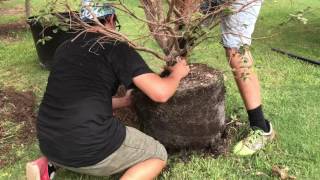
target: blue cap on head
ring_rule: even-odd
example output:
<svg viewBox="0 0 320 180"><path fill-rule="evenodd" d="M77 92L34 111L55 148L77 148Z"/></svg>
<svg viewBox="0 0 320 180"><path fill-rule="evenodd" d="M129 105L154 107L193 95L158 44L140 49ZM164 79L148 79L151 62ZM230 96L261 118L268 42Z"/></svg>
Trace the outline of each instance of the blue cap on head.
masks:
<svg viewBox="0 0 320 180"><path fill-rule="evenodd" d="M80 12L80 16L81 20L86 21L94 20L93 19L93 14L99 19L104 19L108 16L113 15L115 15L115 10L110 4L106 3L101 4L97 3L95 3L91 0L83 0L82 3L83 4Z"/></svg>

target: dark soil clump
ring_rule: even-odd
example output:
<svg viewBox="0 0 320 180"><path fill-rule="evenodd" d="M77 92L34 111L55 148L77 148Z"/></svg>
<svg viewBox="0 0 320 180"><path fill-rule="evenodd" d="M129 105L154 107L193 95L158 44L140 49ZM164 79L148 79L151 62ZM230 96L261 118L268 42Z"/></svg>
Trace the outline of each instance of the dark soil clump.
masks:
<svg viewBox="0 0 320 180"><path fill-rule="evenodd" d="M198 64L190 66L191 70L190 74L182 81L177 91L179 94L180 99L174 98L168 102L176 101L183 102L175 106L167 106L164 104L160 105L149 101L138 102L140 106L150 107L151 106L166 106L163 108L159 108L165 111L169 107L174 108L168 113L171 113L178 117L182 115L179 114L180 109L185 110L186 106L190 106L190 101L184 98L189 98L190 91L195 93L192 91L199 92L199 89L212 87L212 83L222 83L223 77L222 73L207 67L206 65ZM219 134L219 139L212 144L202 145L199 140L200 145L191 143L189 147L180 147L177 149L171 147L167 148L168 152L177 156L179 160L188 161L193 153L200 153L204 156L216 157L220 155L227 155L230 151L230 145L234 143L237 135L238 137L239 129L243 129L243 123L240 123L240 119L230 121L228 117L224 123L225 123L221 128ZM129 126L132 126L144 131L143 123L139 120L135 109L126 108L124 109L115 111L115 115L119 118L120 121ZM198 99L194 100L195 106L191 105L193 109L191 109L189 115L191 116L202 108L206 108L208 106L215 106L211 104L206 104L207 100L201 103L201 100L206 100L199 97ZM224 88L213 86L218 88L209 89L212 90L218 90L218 92L210 95L218 105L224 97ZM191 138L201 136L201 133L207 128L198 128L196 132L185 131L185 134ZM125 93L125 87L120 87L116 96L123 96ZM182 121L185 119L181 118L182 125L176 124L174 126L177 130L189 122L187 121ZM162 114L156 107L152 113ZM157 127L160 129L164 127L160 123ZM135 92L134 96L140 96L140 93ZM205 119L207 113L206 111L203 115ZM195 94L199 96L201 95L201 89L199 94ZM197 117L200 121L202 117ZM216 116L213 112L211 115ZM145 114L145 111L140 112Z"/></svg>
<svg viewBox="0 0 320 180"><path fill-rule="evenodd" d="M132 127L139 129L140 129L140 124L137 117L135 110L131 107L125 107L127 108L123 108L114 110L114 114L124 125ZM126 91L125 87L124 86L120 86L117 92L116 97L121 97L125 95Z"/></svg>
<svg viewBox="0 0 320 180"><path fill-rule="evenodd" d="M158 140L170 151L193 150L199 151L205 148L214 147L219 143L223 132L225 128L225 112L224 99L225 89L223 79L223 75L220 71L210 68L203 64L190 64L191 71L189 75L183 79L175 95L163 104L154 102L141 92L137 90L134 96L137 115L142 125L143 123L142 131Z"/></svg>
<svg viewBox="0 0 320 180"><path fill-rule="evenodd" d="M188 163L195 154L201 157L206 158L217 158L220 156L227 156L230 154L232 146L230 145L234 144L238 137L240 132L244 130L245 124L240 122L240 120L234 121L232 121L228 120L228 122L224 131L222 134L221 140L214 146L207 147L202 149L198 149L197 151L193 151L189 149L181 149L179 152L175 151L170 151L169 149L168 153L172 155L174 158L173 157L173 162L177 162ZM170 166L166 167L170 169Z"/></svg>
<svg viewBox="0 0 320 180"><path fill-rule="evenodd" d="M18 92L11 88L7 88L5 89L0 89L0 158L0 168L11 162L17 158L15 157L8 157L8 153L13 149L19 146L23 146L31 142L35 137L35 114L34 110L36 103L35 99L35 95L30 91L22 92Z"/></svg>
<svg viewBox="0 0 320 180"><path fill-rule="evenodd" d="M207 87L211 85L213 83L217 82L219 77L222 75L220 71L213 70L213 69L208 67L207 65L201 64L191 64L190 67L190 72L187 77L182 80L178 87L177 92L181 92L187 89L192 89L192 87L198 87L196 88L203 87Z"/></svg>
<svg viewBox="0 0 320 180"><path fill-rule="evenodd" d="M21 21L12 23L5 24L1 24L0 27L0 36L7 35L9 35L10 32L15 31L21 30L23 29L27 29L27 25L26 21L22 21L24 20Z"/></svg>
<svg viewBox="0 0 320 180"><path fill-rule="evenodd" d="M25 8L21 5L17 5L17 6L10 8L0 8L0 13L1 11L3 15L9 16L14 15L12 16L20 15L24 15L25 11ZM0 3L3 3L5 1L10 1L8 0L0 0Z"/></svg>

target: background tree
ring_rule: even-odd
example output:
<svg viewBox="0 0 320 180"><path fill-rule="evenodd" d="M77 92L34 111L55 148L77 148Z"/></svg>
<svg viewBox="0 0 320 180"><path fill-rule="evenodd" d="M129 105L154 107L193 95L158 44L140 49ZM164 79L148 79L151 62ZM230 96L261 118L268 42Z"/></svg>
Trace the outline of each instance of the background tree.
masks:
<svg viewBox="0 0 320 180"><path fill-rule="evenodd" d="M31 13L31 7L30 0L25 0L25 8L26 18L30 17Z"/></svg>

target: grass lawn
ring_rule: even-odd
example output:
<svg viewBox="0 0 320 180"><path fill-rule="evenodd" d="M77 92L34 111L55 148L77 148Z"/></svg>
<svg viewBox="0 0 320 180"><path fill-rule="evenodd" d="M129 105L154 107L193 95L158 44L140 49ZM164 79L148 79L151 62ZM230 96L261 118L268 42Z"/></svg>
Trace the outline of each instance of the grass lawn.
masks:
<svg viewBox="0 0 320 180"><path fill-rule="evenodd" d="M274 127L277 131L277 140L265 149L252 157L240 158L230 154L216 158L195 153L191 156L189 161L184 161L174 156L170 157L169 162L170 169L161 175L159 179L277 179L272 173L272 166L277 165L289 167L289 174L295 176L299 179L320 179L320 130L320 66L312 65L295 60L271 51L271 47L283 49L302 56L320 60L320 0L283 0L279 1L269 0L264 3L254 36L256 39L253 44L252 52L255 58L255 66L261 82L263 103L266 116L273 122ZM38 102L41 100L48 77L48 71L41 69L39 65L31 33L27 30L16 32L11 32L9 37L0 36L0 88L12 86L19 90L31 90L36 94ZM218 40L214 42L208 41L196 49L190 58L190 62L200 62L225 71L227 92L227 116L233 115L234 110L244 106L241 99L226 61L224 51ZM12 153L18 155L19 159L10 165L0 169L0 179L16 180L25 179L25 163L40 156L40 152L36 140L32 145L15 148ZM277 26L282 22L286 21L291 13L304 9L310 5L311 11L305 15L309 20L308 24L304 25L302 23L293 21L281 27ZM62 170L58 172L56 180L73 179L89 180L98 179L108 179L75 174L71 172ZM141 33L141 26L137 26L129 17L120 16L123 27L123 30L132 34ZM1 8L23 7L23 0L11 0L0 3ZM143 54L148 63L154 70L158 71L162 64L149 55ZM15 20L21 15L17 14L16 16L2 16L0 24ZM241 110L239 114L243 122L247 123L245 110ZM32 1L33 7L38 8L42 1ZM130 1L131 6L136 6L136 2ZM150 46L156 47L151 41ZM137 11L142 12L137 7Z"/></svg>

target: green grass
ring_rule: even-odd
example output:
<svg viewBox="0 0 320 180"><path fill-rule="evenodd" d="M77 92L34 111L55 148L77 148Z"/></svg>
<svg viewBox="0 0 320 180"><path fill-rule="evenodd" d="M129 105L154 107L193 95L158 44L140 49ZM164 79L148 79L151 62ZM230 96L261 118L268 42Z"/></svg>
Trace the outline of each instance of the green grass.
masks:
<svg viewBox="0 0 320 180"><path fill-rule="evenodd" d="M289 167L289 173L301 179L320 179L320 132L320 113L319 109L320 95L319 91L320 83L320 67L301 62L276 53L271 51L270 47L277 47L307 57L320 60L320 20L320 15L319 11L320 1L316 0L298 0L294 1L283 0L281 1L265 1L254 37L258 38L274 35L270 38L258 39L254 41L252 52L255 58L255 66L261 82L263 102L266 116L271 119L278 134L277 140L263 151L251 157L240 158L230 155L214 158L195 153L187 163L174 156L169 159L170 170L163 173L159 179L278 179L272 176L271 169L273 165L283 165ZM13 86L20 90L32 89L36 94L39 101L42 96L46 83L48 72L39 67L36 53L30 31L14 33L17 40L12 42L0 41L0 86ZM227 92L227 116L231 115L233 110L243 106L242 102L225 58L224 51L220 44L216 42L206 42L195 50L190 58L190 62L201 62L225 71ZM28 147L17 148L16 152L21 159L16 162L0 170L0 179L24 179L24 173L25 163L41 155L36 142ZM276 26L288 18L288 14L303 9L308 6L312 6L312 11L306 16L310 19L308 24L304 25L298 22L292 22L282 27ZM137 26L130 18L121 16L121 21L125 31L131 34L144 33L146 29L141 32L141 26ZM80 179L84 180L101 179L109 179L85 176L66 171L59 171L57 179ZM158 70L162 64L149 55L142 54L153 69ZM243 121L247 121L244 109L241 113ZM155 48L154 41L147 44ZM19 4L24 1L19 0Z"/></svg>
<svg viewBox="0 0 320 180"><path fill-rule="evenodd" d="M2 12L1 11L0 25L9 23L13 23L13 22L26 20L25 11L24 13L25 7L25 0L10 0L6 1L0 2L0 9ZM31 10L31 16L36 15L38 14L39 10L41 10L45 4L47 2L51 0L30 0ZM76 5L76 4L80 4L81 1L69 0L68 0L69 4L73 6L72 7ZM8 14L4 13L9 9L17 9L19 10L15 13Z"/></svg>

